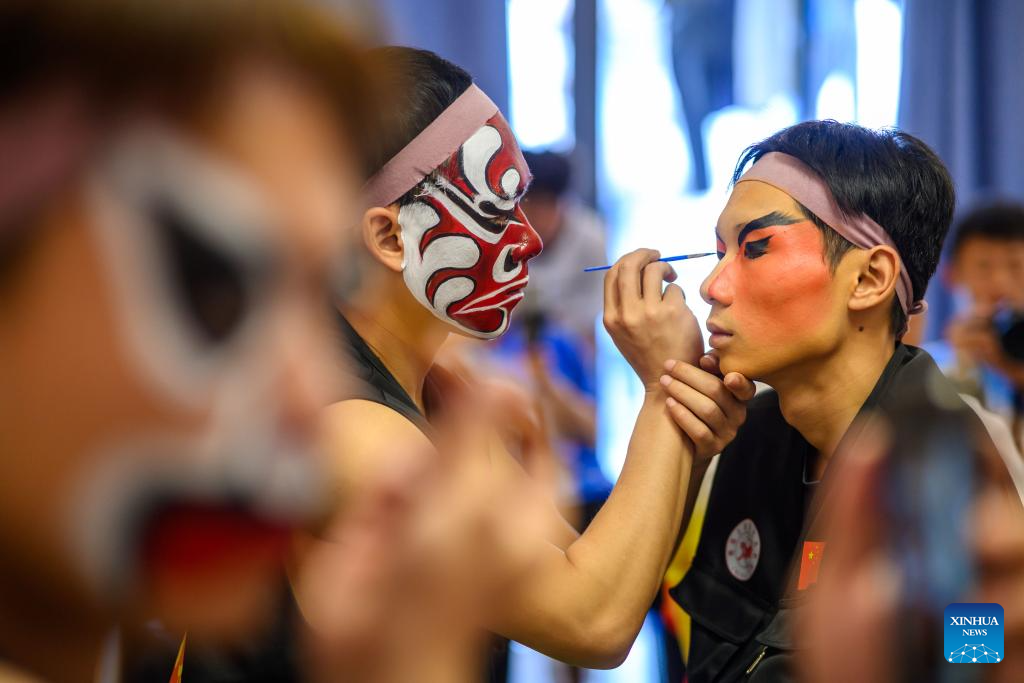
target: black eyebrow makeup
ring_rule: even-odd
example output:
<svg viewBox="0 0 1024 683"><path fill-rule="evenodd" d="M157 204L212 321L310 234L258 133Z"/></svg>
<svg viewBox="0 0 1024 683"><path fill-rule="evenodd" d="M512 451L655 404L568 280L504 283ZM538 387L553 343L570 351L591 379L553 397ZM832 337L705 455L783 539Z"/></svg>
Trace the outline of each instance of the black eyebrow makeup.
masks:
<svg viewBox="0 0 1024 683"><path fill-rule="evenodd" d="M749 222L741 228L737 238L737 244L742 245L746 237L750 232L767 227L791 225L802 222L808 219L802 218L794 217L778 211L774 211L770 213L755 219Z"/></svg>

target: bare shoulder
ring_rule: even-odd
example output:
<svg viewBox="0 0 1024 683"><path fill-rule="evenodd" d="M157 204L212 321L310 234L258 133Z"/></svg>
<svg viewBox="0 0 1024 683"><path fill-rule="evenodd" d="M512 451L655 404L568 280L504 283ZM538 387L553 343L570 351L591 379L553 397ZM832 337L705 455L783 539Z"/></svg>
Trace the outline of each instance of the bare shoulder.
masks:
<svg viewBox="0 0 1024 683"><path fill-rule="evenodd" d="M321 413L321 442L333 473L338 477L340 485L346 486L369 480L384 466L395 459L432 450L434 446L418 427L396 411L375 402L359 399L341 401L326 407Z"/></svg>

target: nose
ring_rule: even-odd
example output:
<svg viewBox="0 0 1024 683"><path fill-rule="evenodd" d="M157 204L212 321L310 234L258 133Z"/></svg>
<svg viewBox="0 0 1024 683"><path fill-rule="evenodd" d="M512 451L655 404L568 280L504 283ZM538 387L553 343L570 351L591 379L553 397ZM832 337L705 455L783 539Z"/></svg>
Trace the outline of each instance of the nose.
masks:
<svg viewBox="0 0 1024 683"><path fill-rule="evenodd" d="M703 300L707 303L712 305L716 303L727 306L732 304L733 296L733 289L731 278L730 265L723 259L701 284L700 293Z"/></svg>
<svg viewBox="0 0 1024 683"><path fill-rule="evenodd" d="M307 442L315 436L320 410L330 402L332 395L342 380L339 370L333 360L327 340L331 338L328 321L321 315L307 307L302 320L293 315L291 328L281 332L278 358L279 364L275 390L279 400L279 418L282 430L301 442Z"/></svg>
<svg viewBox="0 0 1024 683"><path fill-rule="evenodd" d="M517 206L516 217L519 223L512 227L518 228L516 235L512 236L519 244L511 251L512 259L517 263L524 263L540 254L543 248L543 243L539 235L532 226L521 208Z"/></svg>
<svg viewBox="0 0 1024 683"><path fill-rule="evenodd" d="M1001 302L1004 302L1012 297L1015 292L1015 283L1009 267L1005 266L998 266L993 269L992 284L992 291L995 299Z"/></svg>

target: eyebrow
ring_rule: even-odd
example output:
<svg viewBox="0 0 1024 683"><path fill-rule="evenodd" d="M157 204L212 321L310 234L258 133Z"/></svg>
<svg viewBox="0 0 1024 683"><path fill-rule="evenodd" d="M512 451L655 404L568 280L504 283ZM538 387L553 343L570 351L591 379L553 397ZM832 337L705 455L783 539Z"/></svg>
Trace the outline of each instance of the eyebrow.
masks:
<svg viewBox="0 0 1024 683"><path fill-rule="evenodd" d="M779 211L774 211L770 213L755 219L747 223L740 230L737 239L737 244L743 244L745 238L750 232L767 227L789 225L799 223L805 221L805 218L796 217L788 215Z"/></svg>

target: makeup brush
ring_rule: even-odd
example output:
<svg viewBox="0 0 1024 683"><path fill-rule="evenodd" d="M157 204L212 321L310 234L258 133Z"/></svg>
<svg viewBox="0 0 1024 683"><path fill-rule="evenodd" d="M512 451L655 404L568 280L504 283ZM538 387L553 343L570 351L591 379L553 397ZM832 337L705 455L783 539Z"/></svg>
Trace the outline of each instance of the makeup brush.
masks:
<svg viewBox="0 0 1024 683"><path fill-rule="evenodd" d="M665 257L657 260L663 262L670 262L686 260L700 258L715 255L717 252L709 252L707 253L699 253L673 256ZM606 265L602 266L599 266L584 268L582 272L592 272L608 270L613 266L610 265Z"/></svg>

